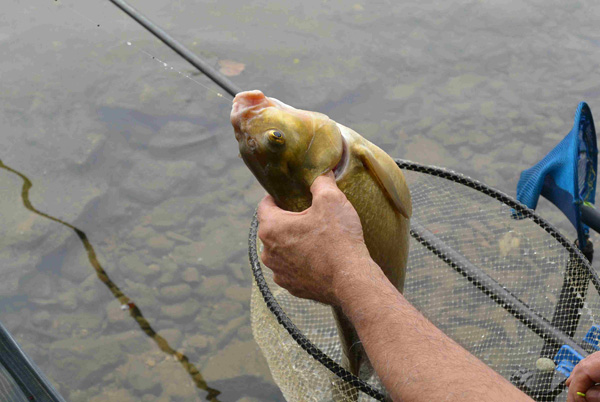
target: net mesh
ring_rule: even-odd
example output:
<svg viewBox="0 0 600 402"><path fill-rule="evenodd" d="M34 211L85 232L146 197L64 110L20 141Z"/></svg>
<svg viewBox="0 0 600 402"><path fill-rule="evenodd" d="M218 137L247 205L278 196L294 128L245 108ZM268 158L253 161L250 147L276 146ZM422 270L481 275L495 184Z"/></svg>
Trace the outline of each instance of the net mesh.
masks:
<svg viewBox="0 0 600 402"><path fill-rule="evenodd" d="M564 339L571 337L579 344L590 327L596 323L594 315L600 301L596 291L587 292L591 270L588 263L574 247L544 221L495 190L455 173L402 161L397 161L404 171L413 199L412 238L404 294L429 320L504 377L516 381L515 373L535 373L536 363L541 356L553 358ZM358 400L385 400L385 392L376 375L360 380L341 368L341 347L331 309L327 306L292 296L273 282L270 270L261 268L256 258L256 219L250 237L250 255L256 280L253 286L251 311L253 334L269 364L273 377L288 401L352 401L358 391ZM538 375L536 400L566 400L566 393L557 388L557 398L539 393L555 387L566 377L559 375ZM540 336L544 325L558 329L558 339ZM519 304L528 308L533 318L517 319ZM515 220L515 208L523 218ZM495 284L499 285L497 291L488 290ZM469 268L478 271L475 278ZM447 263L459 259L459 264Z"/></svg>

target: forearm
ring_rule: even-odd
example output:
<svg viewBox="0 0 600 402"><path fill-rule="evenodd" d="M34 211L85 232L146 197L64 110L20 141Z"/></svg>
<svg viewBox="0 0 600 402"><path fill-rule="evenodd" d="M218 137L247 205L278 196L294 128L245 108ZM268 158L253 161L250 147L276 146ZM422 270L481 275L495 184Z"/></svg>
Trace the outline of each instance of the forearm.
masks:
<svg viewBox="0 0 600 402"><path fill-rule="evenodd" d="M355 327L371 362L386 388L394 400L411 401L430 401L434 400L453 401L532 401L527 396L494 371L453 341L418 312L392 285L373 261L369 259L362 262L364 270L344 279L336 290L343 310Z"/></svg>

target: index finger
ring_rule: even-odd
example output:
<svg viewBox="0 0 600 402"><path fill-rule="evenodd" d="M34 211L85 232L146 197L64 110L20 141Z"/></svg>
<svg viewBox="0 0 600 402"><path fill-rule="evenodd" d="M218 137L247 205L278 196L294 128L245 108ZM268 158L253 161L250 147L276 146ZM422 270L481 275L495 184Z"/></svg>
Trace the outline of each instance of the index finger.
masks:
<svg viewBox="0 0 600 402"><path fill-rule="evenodd" d="M313 196L317 194L324 189L333 187L337 188L337 184L336 181L335 176L332 171L330 171L317 177L313 182L310 188L310 190Z"/></svg>

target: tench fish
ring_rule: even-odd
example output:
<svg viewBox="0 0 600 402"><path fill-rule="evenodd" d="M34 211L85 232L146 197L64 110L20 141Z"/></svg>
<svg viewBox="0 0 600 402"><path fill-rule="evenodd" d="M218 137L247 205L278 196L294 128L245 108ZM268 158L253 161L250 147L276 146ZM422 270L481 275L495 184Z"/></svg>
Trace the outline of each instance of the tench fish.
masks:
<svg viewBox="0 0 600 402"><path fill-rule="evenodd" d="M242 159L280 208L291 211L299 212L309 207L312 199L310 187L316 177L332 170L338 186L355 208L361 220L366 245L372 258L381 268L389 280L402 292L409 247L409 221L412 211L411 197L403 173L389 155L354 131L332 120L324 114L294 108L276 99L267 97L259 90L238 93L234 100L230 116ZM350 322L338 308L333 308L343 349L343 364L352 374L359 375L362 365L370 365L356 332Z"/></svg>

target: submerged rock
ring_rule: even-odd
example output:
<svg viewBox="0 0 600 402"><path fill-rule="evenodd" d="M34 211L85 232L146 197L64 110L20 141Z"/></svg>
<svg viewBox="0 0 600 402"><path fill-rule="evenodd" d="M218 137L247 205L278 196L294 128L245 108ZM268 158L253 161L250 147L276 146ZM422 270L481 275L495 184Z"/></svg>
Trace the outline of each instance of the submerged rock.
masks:
<svg viewBox="0 0 600 402"><path fill-rule="evenodd" d="M26 277L22 278L21 292L25 294L30 298L36 300L53 298L55 295L54 291L56 288L55 282L51 276L40 272L30 277Z"/></svg>
<svg viewBox="0 0 600 402"><path fill-rule="evenodd" d="M121 308L121 303L117 300L113 300L107 304L105 310L106 310L106 314L108 321L111 325L120 324L124 324L130 322L131 318L129 312Z"/></svg>
<svg viewBox="0 0 600 402"><path fill-rule="evenodd" d="M251 290L249 287L243 287L236 285L232 285L226 289L224 293L226 297L232 300L247 304L248 304L250 300Z"/></svg>
<svg viewBox="0 0 600 402"><path fill-rule="evenodd" d="M151 228L146 226L139 225L135 227L131 231L128 236L130 239L143 240L145 241L149 238L157 235L157 232L155 231Z"/></svg>
<svg viewBox="0 0 600 402"><path fill-rule="evenodd" d="M150 278L156 275L158 273L155 269L150 269L148 265L141 260L137 254L132 253L127 255L123 257L119 260L119 268L123 275L127 277L136 282L141 283L146 282Z"/></svg>
<svg viewBox="0 0 600 402"><path fill-rule="evenodd" d="M193 240L192 240L187 237L175 232L171 231L167 231L165 234L167 238L172 239L172 240L188 244L193 242Z"/></svg>
<svg viewBox="0 0 600 402"><path fill-rule="evenodd" d="M249 324L249 315L242 315L235 318L228 322L221 330L216 340L217 347L221 347L229 343L239 328L246 324Z"/></svg>
<svg viewBox="0 0 600 402"><path fill-rule="evenodd" d="M102 325L104 317L100 314L88 313L64 313L66 314L61 314L55 317L53 321L53 327L55 331L66 336L74 336L84 334L90 334L97 333L100 329Z"/></svg>
<svg viewBox="0 0 600 402"><path fill-rule="evenodd" d="M242 342L238 341L234 341L218 352L208 360L201 370L206 381L211 381L228 379L245 375L251 375L259 377L269 382L272 382L269 369L263 356L255 342L251 341Z"/></svg>
<svg viewBox="0 0 600 402"><path fill-rule="evenodd" d="M240 315L243 309L243 307L241 303L229 300L225 300L217 303L213 306L213 310L211 314L211 317L213 320L221 322L229 320Z"/></svg>
<svg viewBox="0 0 600 402"><path fill-rule="evenodd" d="M210 341L209 337L205 336L206 335L197 334L185 340L184 347L191 348L194 352L199 353L204 351L208 348Z"/></svg>
<svg viewBox="0 0 600 402"><path fill-rule="evenodd" d="M158 202L172 195L181 187L185 185L193 176L196 166L195 162L184 161L168 162L150 159L141 159L129 173L122 184L122 188L125 193L133 199L142 203L151 203Z"/></svg>
<svg viewBox="0 0 600 402"><path fill-rule="evenodd" d="M185 282L195 284L201 281L200 275L197 269L191 267L187 267L182 273L182 278Z"/></svg>
<svg viewBox="0 0 600 402"><path fill-rule="evenodd" d="M138 394L153 393L157 394L160 393L161 384L155 380L152 370L143 362L139 358L130 356L129 361L118 369L122 377Z"/></svg>
<svg viewBox="0 0 600 402"><path fill-rule="evenodd" d="M71 389L77 389L86 388L93 384L98 382L100 376L125 361L126 353L138 353L148 348L148 344L145 340L145 336L139 331L131 331L121 334L104 336L100 338L87 338L83 339L73 338L66 339L55 342L50 345L50 358L53 364L47 375Z"/></svg>
<svg viewBox="0 0 600 402"><path fill-rule="evenodd" d="M169 252L173 247L175 243L174 241L170 240L164 235L159 235L150 238L146 241L147 246L151 249L154 254L160 256L165 254Z"/></svg>
<svg viewBox="0 0 600 402"><path fill-rule="evenodd" d="M51 323L51 314L47 311L41 311L34 313L31 318L31 323L35 326L37 326L47 328Z"/></svg>
<svg viewBox="0 0 600 402"><path fill-rule="evenodd" d="M193 299L189 299L181 304L165 305L161 306L161 314L167 318L175 320L175 321L188 319L194 315L200 308L200 303Z"/></svg>
<svg viewBox="0 0 600 402"><path fill-rule="evenodd" d="M163 389L162 397L170 401L190 401L195 400L198 393L204 394L198 389L195 384L179 362L171 358L168 358L156 366L153 370L154 378L157 379L161 382Z"/></svg>
<svg viewBox="0 0 600 402"><path fill-rule="evenodd" d="M79 171L83 168L89 168L93 166L101 154L106 138L104 135L97 133L90 133L81 135L81 133L77 133L66 141L61 142L61 148L63 152L63 157L68 166L73 169Z"/></svg>
<svg viewBox="0 0 600 402"><path fill-rule="evenodd" d="M179 197L175 198L170 198L153 209L148 216L148 219L151 226L160 229L171 228L173 227L178 228L184 226L189 219L191 214L198 206L198 199L195 197Z"/></svg>
<svg viewBox="0 0 600 402"><path fill-rule="evenodd" d="M197 294L203 298L215 298L222 294L223 294L229 283L228 277L223 274L219 275L216 275L205 278L200 287L196 291Z"/></svg>
<svg viewBox="0 0 600 402"><path fill-rule="evenodd" d="M186 300L191 294L191 287L187 284L178 284L180 285L165 286L161 288L159 294L159 298L164 301L170 303L178 302Z"/></svg>
<svg viewBox="0 0 600 402"><path fill-rule="evenodd" d="M131 402L136 402L138 399L134 398L128 390L121 388L119 389L104 389L100 395L96 395L90 398L88 402L103 402L108 401ZM82 399L83 401L88 399Z"/></svg>
<svg viewBox="0 0 600 402"><path fill-rule="evenodd" d="M60 270L62 275L66 278L78 283L86 279L94 270L90 263L88 253L78 240L77 243L69 244L68 250Z"/></svg>
<svg viewBox="0 0 600 402"><path fill-rule="evenodd" d="M252 276L250 267L246 267L245 265L239 263L233 262L226 265L229 271L233 276L233 277L239 281L245 281L246 279L250 279ZM247 270L247 274L245 275L244 269L245 270Z"/></svg>
<svg viewBox="0 0 600 402"><path fill-rule="evenodd" d="M168 157L173 157L173 153L180 151L183 153L188 153L193 152L194 148L203 149L214 147L217 142L217 133L207 131L202 127L187 121L170 121L162 127L159 134L153 136L148 145L154 155Z"/></svg>

